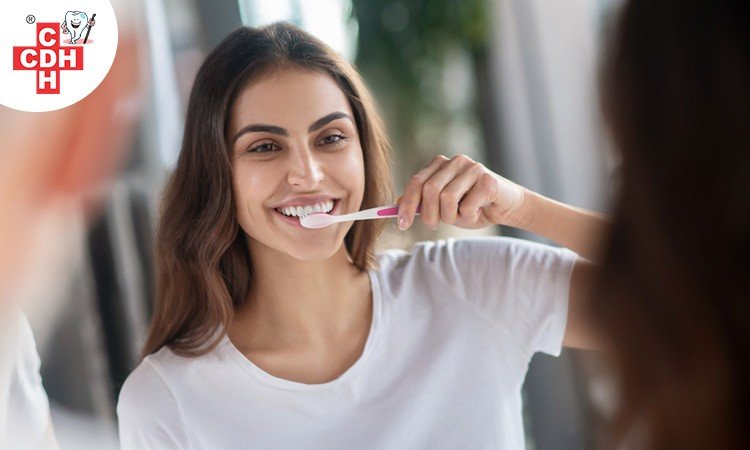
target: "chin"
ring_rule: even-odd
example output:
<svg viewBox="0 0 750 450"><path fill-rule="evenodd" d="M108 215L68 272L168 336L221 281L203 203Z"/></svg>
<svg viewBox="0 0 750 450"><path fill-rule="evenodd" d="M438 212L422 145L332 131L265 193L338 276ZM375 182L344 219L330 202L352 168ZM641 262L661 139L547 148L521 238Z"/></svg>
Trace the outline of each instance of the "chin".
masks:
<svg viewBox="0 0 750 450"><path fill-rule="evenodd" d="M316 245L316 243L308 241L306 245L293 248L287 248L285 252L290 256L298 260L311 262L318 261L326 261L335 255L343 244L343 240L334 247L320 243Z"/></svg>

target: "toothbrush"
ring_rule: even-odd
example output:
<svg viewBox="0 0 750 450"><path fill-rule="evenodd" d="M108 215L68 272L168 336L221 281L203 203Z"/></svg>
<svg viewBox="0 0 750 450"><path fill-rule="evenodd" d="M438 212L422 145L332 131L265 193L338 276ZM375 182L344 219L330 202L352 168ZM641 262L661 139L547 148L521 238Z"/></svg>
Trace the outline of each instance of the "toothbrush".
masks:
<svg viewBox="0 0 750 450"><path fill-rule="evenodd" d="M332 215L324 213L313 213L305 216L300 219L301 225L307 228L322 228L335 223L351 221L395 217L398 215L399 205L389 205L376 207L356 212L340 215ZM421 204L416 209L416 215L420 214Z"/></svg>

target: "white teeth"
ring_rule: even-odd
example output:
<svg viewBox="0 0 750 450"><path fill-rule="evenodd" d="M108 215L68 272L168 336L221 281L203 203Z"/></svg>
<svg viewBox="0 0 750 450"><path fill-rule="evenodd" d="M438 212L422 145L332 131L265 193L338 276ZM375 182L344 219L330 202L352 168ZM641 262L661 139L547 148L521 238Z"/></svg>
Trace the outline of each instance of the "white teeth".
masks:
<svg viewBox="0 0 750 450"><path fill-rule="evenodd" d="M328 201L324 202L321 202L314 205L299 206L285 207L276 209L284 215L291 216L297 216L302 217L309 214L314 213L320 212L327 213L333 209L334 203L333 201Z"/></svg>

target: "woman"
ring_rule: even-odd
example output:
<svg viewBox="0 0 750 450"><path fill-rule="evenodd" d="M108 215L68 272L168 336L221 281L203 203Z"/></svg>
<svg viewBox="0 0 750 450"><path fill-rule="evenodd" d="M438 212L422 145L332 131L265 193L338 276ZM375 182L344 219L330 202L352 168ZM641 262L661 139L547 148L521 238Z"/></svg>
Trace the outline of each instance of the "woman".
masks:
<svg viewBox="0 0 750 450"><path fill-rule="evenodd" d="M595 318L608 342L619 384L620 404L613 439L631 441L634 448L661 449L750 449L750 373L747 362L750 339L750 285L748 281L748 256L750 252L750 15L746 2L679 2L635 0L625 3L603 71L604 108L616 146L622 157L622 183L609 245L604 254L602 275L594 296L608 301L593 302Z"/></svg>
<svg viewBox="0 0 750 450"><path fill-rule="evenodd" d="M497 237L481 237L417 243L411 251L391 250L374 255L373 248L384 221L368 220L316 229L301 228L297 216L319 210L342 214L391 203L389 146L371 99L356 70L321 42L292 25L278 24L259 29L242 28L232 33L209 55L197 75L189 103L182 152L164 196L157 239L158 296L142 362L123 386L118 406L122 448L524 448L520 390L530 357L537 351L558 355L562 345L590 345L579 303L591 265L573 253L591 257L602 218L555 202L511 183L468 158L439 156L412 178L398 204L408 227L414 220L417 205L421 203L421 221L434 228L439 221L471 229L496 224L516 225L554 239L571 250Z"/></svg>

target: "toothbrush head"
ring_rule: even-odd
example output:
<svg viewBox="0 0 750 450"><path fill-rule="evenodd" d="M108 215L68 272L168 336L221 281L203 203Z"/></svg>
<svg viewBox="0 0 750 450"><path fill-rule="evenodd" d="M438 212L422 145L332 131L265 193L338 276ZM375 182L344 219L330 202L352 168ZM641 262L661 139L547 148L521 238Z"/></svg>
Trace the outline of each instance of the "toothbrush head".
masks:
<svg viewBox="0 0 750 450"><path fill-rule="evenodd" d="M325 213L313 213L305 216L300 219L301 225L307 228L322 228L327 226L335 222L334 217L330 215Z"/></svg>

